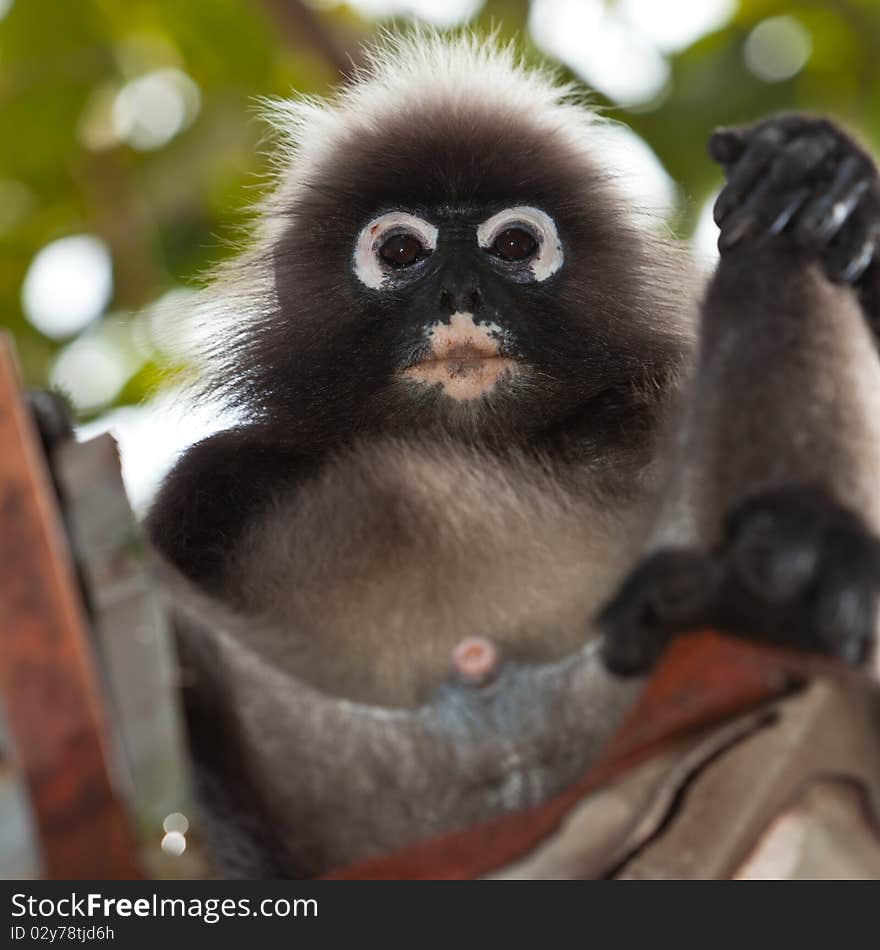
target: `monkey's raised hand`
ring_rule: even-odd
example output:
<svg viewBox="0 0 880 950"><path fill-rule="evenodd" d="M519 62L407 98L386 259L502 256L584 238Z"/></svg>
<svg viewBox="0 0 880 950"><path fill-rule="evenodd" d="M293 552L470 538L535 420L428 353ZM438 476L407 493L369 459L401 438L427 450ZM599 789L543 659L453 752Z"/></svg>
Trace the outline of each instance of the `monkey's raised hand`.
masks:
<svg viewBox="0 0 880 950"><path fill-rule="evenodd" d="M602 657L611 671L621 674L641 673L650 667L674 634L709 627L778 645L827 653L854 664L863 663L871 653L880 600L880 545L857 515L818 490L793 488L769 492L746 501L726 519L723 539L713 551L705 554L696 549L663 549L640 564L598 618L606 634Z"/></svg>
<svg viewBox="0 0 880 950"><path fill-rule="evenodd" d="M747 127L717 130L709 140L709 154L724 167L728 181L717 200L713 214L721 230L718 247L722 254L744 241L764 239L786 232L801 246L815 251L821 257L827 274L835 283L858 283L877 256L880 245L880 179L872 158L830 120L797 114L784 114L767 119Z"/></svg>
<svg viewBox="0 0 880 950"><path fill-rule="evenodd" d="M604 659L615 673L646 671L672 635L704 627L836 656L854 664L867 660L876 638L880 597L880 498L876 475L880 467L880 364L876 342L880 280L880 183L874 161L830 121L786 114L743 129L717 131L710 141L710 154L724 165L729 179L716 204L721 259L702 306L699 355L685 397L678 442L681 456L668 480L650 547L654 552L637 566L598 619L605 634Z"/></svg>

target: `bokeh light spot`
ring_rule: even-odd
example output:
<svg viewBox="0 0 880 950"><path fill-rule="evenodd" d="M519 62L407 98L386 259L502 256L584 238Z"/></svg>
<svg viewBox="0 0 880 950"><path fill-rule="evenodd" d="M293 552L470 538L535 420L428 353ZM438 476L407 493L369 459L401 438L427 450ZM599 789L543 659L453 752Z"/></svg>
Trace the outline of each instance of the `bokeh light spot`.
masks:
<svg viewBox="0 0 880 950"><path fill-rule="evenodd" d="M794 17L786 15L770 18L757 25L747 38L743 53L747 67L756 76L766 82L779 82L791 78L801 71L812 53L812 37L806 27Z"/></svg>
<svg viewBox="0 0 880 950"><path fill-rule="evenodd" d="M118 92L113 103L112 114L113 126L117 137L138 150L150 150L162 147L192 123L200 109L201 97L198 87L189 76L177 69L169 68L153 71L130 81Z"/></svg>
<svg viewBox="0 0 880 950"><path fill-rule="evenodd" d="M664 52L671 53L684 50L701 37L724 27L736 11L736 0L619 0L618 8L623 18L649 38Z"/></svg>
<svg viewBox="0 0 880 950"><path fill-rule="evenodd" d="M441 27L450 27L468 22L479 10L483 4L483 0L409 0L349 0L345 5L353 8L363 16L378 19L395 16L411 16ZM313 6L325 8L334 8L344 5L340 0L309 0Z"/></svg>
<svg viewBox="0 0 880 950"><path fill-rule="evenodd" d="M670 68L665 58L651 40L620 17L614 9L608 8L599 0L534 0L530 9L529 29L538 46L565 63L595 89L623 106L648 103L659 96L669 80Z"/></svg>
<svg viewBox="0 0 880 950"><path fill-rule="evenodd" d="M168 833L176 832L185 835L189 827L189 822L186 816L179 812L175 812L166 816L163 822L163 830Z"/></svg>
<svg viewBox="0 0 880 950"><path fill-rule="evenodd" d="M118 395L128 378L125 360L111 341L97 334L88 334L70 343L57 356L50 370L49 380L52 387L65 394L79 411L90 411L108 404Z"/></svg>
<svg viewBox="0 0 880 950"><path fill-rule="evenodd" d="M163 838L161 844L162 850L166 853L177 857L182 855L186 848L186 841L184 835L177 831L173 831L166 834Z"/></svg>
<svg viewBox="0 0 880 950"><path fill-rule="evenodd" d="M104 242L92 235L74 235L54 241L40 250L31 263L22 285L22 305L27 319L46 336L55 339L63 339L80 331L102 313L112 297L113 287L112 262L109 250Z"/></svg>

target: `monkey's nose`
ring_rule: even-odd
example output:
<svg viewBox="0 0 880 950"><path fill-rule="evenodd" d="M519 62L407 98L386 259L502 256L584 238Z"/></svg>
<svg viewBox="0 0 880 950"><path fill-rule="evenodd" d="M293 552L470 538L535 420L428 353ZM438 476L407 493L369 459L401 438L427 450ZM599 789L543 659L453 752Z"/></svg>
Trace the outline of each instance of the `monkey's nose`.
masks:
<svg viewBox="0 0 880 950"><path fill-rule="evenodd" d="M444 287L440 293L440 305L442 310L450 315L458 312L475 313L479 307L482 300L478 289L474 287L461 290L448 289Z"/></svg>

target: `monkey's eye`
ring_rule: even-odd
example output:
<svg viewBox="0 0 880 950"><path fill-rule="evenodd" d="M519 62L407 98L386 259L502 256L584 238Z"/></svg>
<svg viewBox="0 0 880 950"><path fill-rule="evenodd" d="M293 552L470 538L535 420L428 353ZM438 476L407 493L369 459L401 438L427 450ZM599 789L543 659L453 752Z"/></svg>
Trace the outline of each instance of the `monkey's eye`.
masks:
<svg viewBox="0 0 880 950"><path fill-rule="evenodd" d="M564 262L564 250L554 221L544 210L531 206L522 205L503 209L478 225L476 232L477 243L485 252L498 260L498 266L506 279L520 283L546 280L560 269Z"/></svg>
<svg viewBox="0 0 880 950"><path fill-rule="evenodd" d="M410 234L402 233L391 236L379 247L379 256L388 264L393 267L405 267L413 264L425 256L426 250L423 244L414 236Z"/></svg>
<svg viewBox="0 0 880 950"><path fill-rule="evenodd" d="M382 213L365 224L358 233L352 260L352 269L359 280L370 289L377 290L398 286L403 282L417 278L422 271L415 264L429 255L437 246L438 231L436 226L428 221L406 211L399 210Z"/></svg>
<svg viewBox="0 0 880 950"><path fill-rule="evenodd" d="M510 227L501 232L496 238L491 248L493 253L505 260L513 262L522 261L532 256L537 249L538 244L534 236L524 229L519 227Z"/></svg>

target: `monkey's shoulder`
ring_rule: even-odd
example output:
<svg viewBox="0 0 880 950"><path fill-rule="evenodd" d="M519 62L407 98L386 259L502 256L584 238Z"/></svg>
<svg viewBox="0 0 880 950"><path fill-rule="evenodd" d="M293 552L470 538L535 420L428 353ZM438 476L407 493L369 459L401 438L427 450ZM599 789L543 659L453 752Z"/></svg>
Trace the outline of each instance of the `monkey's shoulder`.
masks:
<svg viewBox="0 0 880 950"><path fill-rule="evenodd" d="M247 526L265 505L269 496L279 485L290 484L307 476L312 464L293 448L257 427L242 426L217 433L197 443L186 451L165 479L145 520L148 536L157 549L191 579L210 588L222 581L230 554Z"/></svg>

